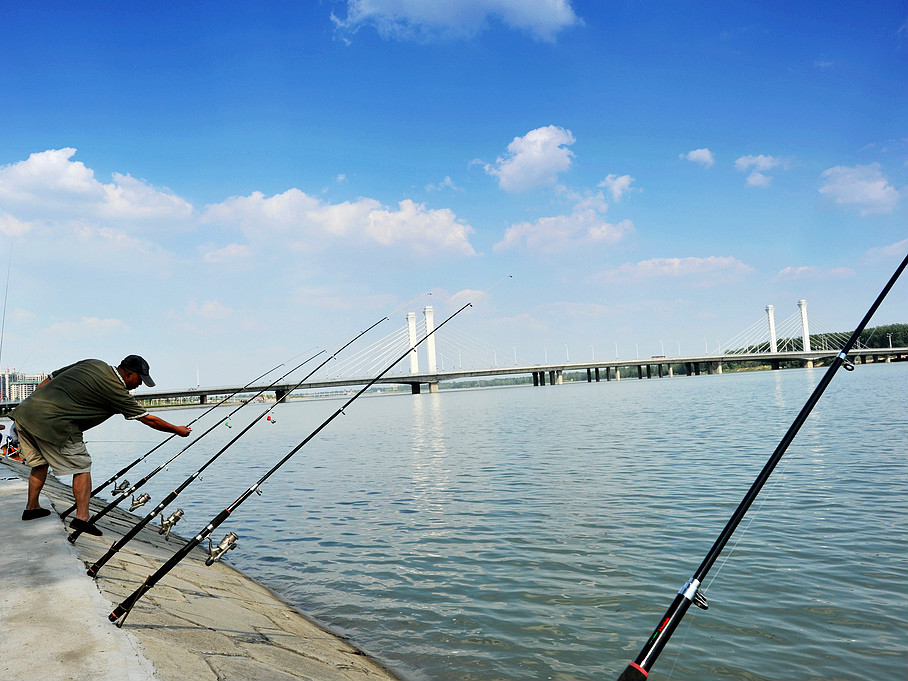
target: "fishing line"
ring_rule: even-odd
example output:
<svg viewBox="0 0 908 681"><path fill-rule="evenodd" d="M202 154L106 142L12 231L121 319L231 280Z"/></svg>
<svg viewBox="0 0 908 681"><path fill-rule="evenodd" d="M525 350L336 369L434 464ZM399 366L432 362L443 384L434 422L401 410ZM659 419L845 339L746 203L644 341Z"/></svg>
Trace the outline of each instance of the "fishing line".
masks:
<svg viewBox="0 0 908 681"><path fill-rule="evenodd" d="M133 538L171 503L220 456L243 436L259 421L266 416L271 421L271 414L281 402L276 402L246 426L242 430L160 502L154 509L141 519L97 561L87 571L88 576L96 577L98 570L114 555ZM396 313L400 307L374 323L345 343L287 391L288 395L298 388L306 381L340 353L370 331ZM162 518L160 534L167 538L174 525L183 517L183 509L179 509L167 519ZM403 305L409 305L411 301Z"/></svg>
<svg viewBox="0 0 908 681"><path fill-rule="evenodd" d="M119 504L122 500L131 495L155 475L164 469L178 457L203 438L221 425L222 421L218 420L200 435L155 469L130 487L127 480L125 484L114 489L121 494L91 517L89 522L94 523ZM249 404L257 397L295 371L325 352L325 350L321 350L276 379L269 385L263 388L250 399L242 403L227 415L227 419ZM72 543L82 534L81 530L73 530L67 539ZM140 505L136 503L135 497L130 512ZM151 497L145 496L144 502L148 501Z"/></svg>
<svg viewBox="0 0 908 681"><path fill-rule="evenodd" d="M730 558L734 554L739 543L746 535L751 525L761 513L763 507L766 503L774 498L774 494L776 489L784 477L793 459L789 458L784 461L772 483L761 496L760 501L751 514L747 522L736 536L735 540L730 549L723 552L725 554L724 558L706 586L700 589L705 593L720 574Z"/></svg>
<svg viewBox="0 0 908 681"><path fill-rule="evenodd" d="M511 276L504 278L478 295L458 309L387 366L344 403L280 460L255 483L209 522L202 531L190 540L155 572L149 576L138 588L110 613L109 620L120 627L139 599L159 582L162 578L221 524L245 501L254 493L261 494L260 486L293 456L315 437L357 399L362 395L398 364L406 359L413 350L480 298ZM209 538L209 558L205 565L210 565L221 558L224 553L236 546L237 535L231 532L214 548Z"/></svg>
<svg viewBox="0 0 908 681"><path fill-rule="evenodd" d="M109 485L115 482L127 472L175 437L175 432L163 440L146 453L124 467L90 492L90 496L95 496ZM201 413L186 426L190 426L239 393L248 388L258 381L300 355L299 354L279 364L253 379L244 386L231 393ZM77 508L74 502L69 508L59 514L62 520ZM203 437L199 436L196 441Z"/></svg>
<svg viewBox="0 0 908 681"><path fill-rule="evenodd" d="M675 597L668 609L634 661L629 664L619 677L618 681L643 681L692 603L703 609L708 609L708 602L699 587L725 547L755 499L840 367L852 372L856 368L848 358L848 354L856 343L864 329L908 264L908 255L902 261L827 370L736 509L724 528L691 578Z"/></svg>

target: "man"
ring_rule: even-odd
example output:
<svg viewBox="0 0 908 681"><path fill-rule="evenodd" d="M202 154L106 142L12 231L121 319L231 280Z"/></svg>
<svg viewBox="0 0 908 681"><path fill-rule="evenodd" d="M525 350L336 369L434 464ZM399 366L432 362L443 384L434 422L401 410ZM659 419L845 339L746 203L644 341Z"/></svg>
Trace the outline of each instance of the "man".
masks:
<svg viewBox="0 0 908 681"><path fill-rule="evenodd" d="M72 529L98 536L103 533L89 519L89 501L91 489L91 459L83 441L83 431L98 425L118 413L131 420L137 420L154 429L187 437L191 431L190 427L174 425L145 411L129 392L143 383L150 387L155 385L149 374L149 365L141 356L129 355L116 367L95 359L86 359L53 372L11 414L19 435L21 456L30 468L27 504L21 520L31 520L49 515L51 511L40 507L39 496L51 466L57 476L73 475L72 488L76 503L76 514L71 523Z"/></svg>

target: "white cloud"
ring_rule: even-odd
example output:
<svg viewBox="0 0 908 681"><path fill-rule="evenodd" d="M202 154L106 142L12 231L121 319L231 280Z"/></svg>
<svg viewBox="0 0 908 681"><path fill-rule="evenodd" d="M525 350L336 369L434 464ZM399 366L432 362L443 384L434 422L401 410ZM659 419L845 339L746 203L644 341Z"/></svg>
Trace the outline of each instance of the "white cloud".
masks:
<svg viewBox="0 0 908 681"><path fill-rule="evenodd" d="M440 191L444 189L458 190L459 189L452 180L450 176L445 176L444 180L436 184L430 184L426 186L426 191Z"/></svg>
<svg viewBox="0 0 908 681"><path fill-rule="evenodd" d="M634 181L633 177L628 175L618 176L614 174L610 174L597 186L607 189L611 194L614 201L618 202L625 193L631 191L631 185Z"/></svg>
<svg viewBox="0 0 908 681"><path fill-rule="evenodd" d="M91 218L104 219L114 218L120 221L164 219L182 222L189 218L193 211L191 204L165 189L157 188L127 174L114 173L112 183L104 184L95 179L93 171L80 162L71 160L77 151L73 147L32 153L27 160L0 167L0 205L37 219L70 220Z"/></svg>
<svg viewBox="0 0 908 681"><path fill-rule="evenodd" d="M704 258L693 257L677 258L657 258L635 263L627 263L615 269L603 272L596 276L599 281L619 281L629 279L649 279L662 277L698 279L701 285L724 282L754 272L753 268L731 256L711 256Z"/></svg>
<svg viewBox="0 0 908 681"><path fill-rule="evenodd" d="M0 213L0 232L6 236L20 236L32 229L32 225L27 222L24 222L7 213Z"/></svg>
<svg viewBox="0 0 908 681"><path fill-rule="evenodd" d="M192 205L188 202L165 189L156 188L127 174L113 173L114 183L103 185L105 199L99 206L98 210L101 217L126 219L173 218L185 219L191 217L193 210Z"/></svg>
<svg viewBox="0 0 908 681"><path fill-rule="evenodd" d="M353 33L363 26L372 25L383 37L404 40L429 40L437 37L459 39L471 37L486 28L493 17L508 26L525 32L540 41L553 41L560 30L582 22L572 9L570 0L433 0L429 2L409 0L347 0L347 15L343 18L331 14L336 27L346 33Z"/></svg>
<svg viewBox="0 0 908 681"><path fill-rule="evenodd" d="M505 158L499 157L494 165L488 164L484 167L487 173L498 177L500 188L508 192L517 192L557 183L558 174L570 168L574 153L565 147L574 143L575 139L569 130L550 125L527 132L525 136L515 138L508 146L509 155Z"/></svg>
<svg viewBox="0 0 908 681"><path fill-rule="evenodd" d="M601 243L611 245L620 242L634 232L633 223L629 220L623 220L614 225L604 219L600 212L592 208L579 206L572 214L552 217L544 217L534 222L526 222L514 225L507 229L502 240L494 245L494 251L503 251L521 247L529 251L546 253L557 252L595 243Z"/></svg>
<svg viewBox="0 0 908 681"><path fill-rule="evenodd" d="M407 243L420 252L435 252L440 251L455 252L464 255L474 255L475 251L469 243L468 236L474 231L472 227L458 221L454 213L447 209L429 210L422 204L417 204L409 199L399 202L399 211L384 209L370 211L368 227L366 233L379 243L387 246L398 242Z"/></svg>
<svg viewBox="0 0 908 681"><path fill-rule="evenodd" d="M218 301L210 300L205 301L200 304L195 300L191 300L187 306L185 313L186 318L191 319L201 318L207 320L221 320L228 319L234 314L234 310Z"/></svg>
<svg viewBox="0 0 908 681"><path fill-rule="evenodd" d="M384 246L403 245L419 253L443 252L474 256L475 252L468 239L474 228L459 220L449 209L429 209L410 200L400 201L397 211L387 208L374 199L361 198L354 202L327 204L295 188L268 198L259 191L245 197L233 197L221 203L208 206L202 217L202 222L238 226L249 239L257 241L282 235L289 239L292 247L305 250L322 247L332 240L345 238L349 244L373 243Z"/></svg>
<svg viewBox="0 0 908 681"><path fill-rule="evenodd" d="M756 171L764 171L772 169L781 165L782 161L779 158L760 154L756 156L750 155L739 157L735 162L736 169L745 173L748 169L752 169Z"/></svg>
<svg viewBox="0 0 908 681"><path fill-rule="evenodd" d="M213 263L217 263L234 262L251 258L252 252L249 246L232 243L220 248L204 253L203 258L206 262Z"/></svg>
<svg viewBox="0 0 908 681"><path fill-rule="evenodd" d="M777 275L776 279L781 280L812 279L841 278L855 276L855 270L848 268L831 268L826 270L813 266L791 266L783 268Z"/></svg>
<svg viewBox="0 0 908 681"><path fill-rule="evenodd" d="M47 334L71 340L75 339L96 338L117 334L123 334L129 330L128 326L120 320L114 319L102 319L95 317L84 317L78 321L52 323Z"/></svg>
<svg viewBox="0 0 908 681"><path fill-rule="evenodd" d="M766 187L771 184L772 178L769 176L757 171L753 171L747 176L746 181L748 186L757 187Z"/></svg>
<svg viewBox="0 0 908 681"><path fill-rule="evenodd" d="M856 206L862 215L891 213L900 199L899 191L889 183L888 179L884 176L878 163L867 165L859 165L852 167L836 166L823 172L821 176L823 183L819 190L820 193L834 200L837 204Z"/></svg>
<svg viewBox="0 0 908 681"><path fill-rule="evenodd" d="M247 237L253 239L261 235L268 235L302 226L305 222L305 217L310 211L318 209L321 204L319 199L310 196L294 188L268 198L258 190L247 196L231 197L220 203L206 206L201 219L203 223L229 224L239 226Z"/></svg>
<svg viewBox="0 0 908 681"><path fill-rule="evenodd" d="M783 166L785 164L784 160L777 157L770 156L762 155L750 155L739 157L735 162L735 168L741 172L745 172L750 171L746 180L748 185L754 187L768 187L771 183L772 177L766 174L766 171Z"/></svg>
<svg viewBox="0 0 908 681"><path fill-rule="evenodd" d="M75 196L94 196L96 200L101 199L103 192L102 186L94 178L94 173L81 162L73 162L69 160L77 151L73 148L61 149L32 153L27 160L14 163L0 168L0 199L16 202L26 202L43 199L48 194L63 194Z"/></svg>
<svg viewBox="0 0 908 681"><path fill-rule="evenodd" d="M707 148L702 148L700 149L693 150L685 154L681 154L680 158L699 164L705 168L711 168L714 164L714 154Z"/></svg>
<svg viewBox="0 0 908 681"><path fill-rule="evenodd" d="M864 260L872 262L882 260L887 260L893 258L903 258L908 250L908 239L904 239L887 246L872 248L865 252L863 256Z"/></svg>

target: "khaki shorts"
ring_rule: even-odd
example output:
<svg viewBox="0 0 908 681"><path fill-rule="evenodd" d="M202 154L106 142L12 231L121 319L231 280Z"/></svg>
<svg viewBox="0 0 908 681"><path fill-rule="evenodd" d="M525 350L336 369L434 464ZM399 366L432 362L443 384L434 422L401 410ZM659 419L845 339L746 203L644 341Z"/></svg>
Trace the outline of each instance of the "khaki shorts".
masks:
<svg viewBox="0 0 908 681"><path fill-rule="evenodd" d="M83 441L82 433L75 433L64 445L59 446L42 439L36 437L17 425L20 441L20 454L27 465L33 468L49 464L56 476L62 476L90 472L91 466L91 459Z"/></svg>

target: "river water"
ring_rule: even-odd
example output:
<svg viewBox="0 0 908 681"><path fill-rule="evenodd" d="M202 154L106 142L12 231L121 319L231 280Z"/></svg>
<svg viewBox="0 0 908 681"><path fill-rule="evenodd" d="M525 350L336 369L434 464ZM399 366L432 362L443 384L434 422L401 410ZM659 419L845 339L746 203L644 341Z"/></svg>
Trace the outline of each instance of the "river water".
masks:
<svg viewBox="0 0 908 681"><path fill-rule="evenodd" d="M292 458L216 531L215 542L229 529L241 538L225 559L412 681L586 680L615 678L638 652L679 589L684 586L826 369L817 368L550 386L443 391L437 394L362 397ZM691 608L654 667L650 679L709 680L906 679L908 670L908 364L878 364L838 373L705 582L709 611ZM176 501L187 514L175 531L190 537L342 405L338 399L306 399L277 407L274 424L262 419ZM86 435L94 455L96 484L161 441L157 433L115 417ZM143 488L159 501L266 408L250 404L190 448ZM190 442L176 438L125 477L137 479ZM202 412L196 408L163 412L167 419L184 424ZM231 411L222 406L193 426L196 434Z"/></svg>

